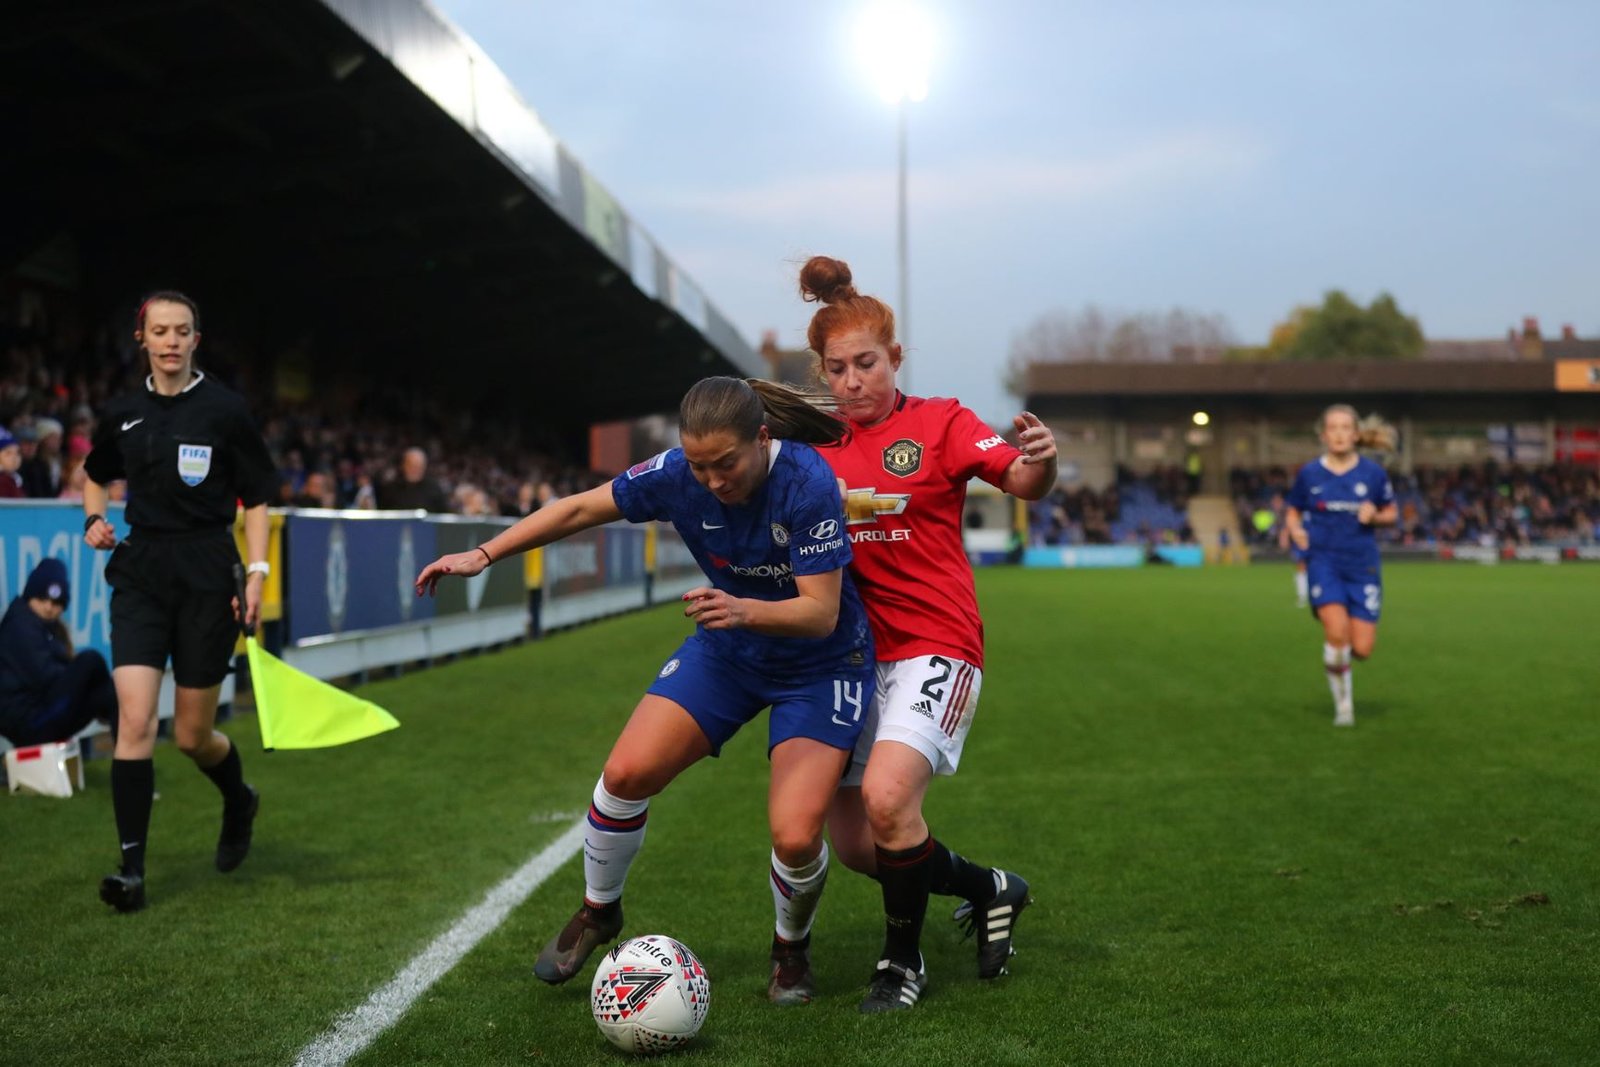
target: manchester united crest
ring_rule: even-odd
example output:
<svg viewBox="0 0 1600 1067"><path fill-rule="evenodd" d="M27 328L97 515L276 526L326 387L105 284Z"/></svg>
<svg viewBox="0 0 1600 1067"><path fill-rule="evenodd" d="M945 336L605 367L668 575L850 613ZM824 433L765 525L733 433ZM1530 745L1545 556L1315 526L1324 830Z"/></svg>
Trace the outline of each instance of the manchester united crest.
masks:
<svg viewBox="0 0 1600 1067"><path fill-rule="evenodd" d="M883 454L883 465L889 473L902 477L910 476L919 470L923 451L923 445L909 439L899 439L885 448Z"/></svg>

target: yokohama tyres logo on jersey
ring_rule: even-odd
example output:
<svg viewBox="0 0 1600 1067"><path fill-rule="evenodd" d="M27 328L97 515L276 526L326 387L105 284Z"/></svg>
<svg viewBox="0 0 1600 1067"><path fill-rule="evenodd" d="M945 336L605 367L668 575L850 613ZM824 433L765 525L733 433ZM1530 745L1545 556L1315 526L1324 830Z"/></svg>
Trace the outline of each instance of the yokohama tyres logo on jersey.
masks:
<svg viewBox="0 0 1600 1067"><path fill-rule="evenodd" d="M780 587L793 581L793 567L787 563L774 564L766 563L751 566L741 565L714 554L709 554L710 561L715 567L728 570L732 574L745 578L770 578Z"/></svg>

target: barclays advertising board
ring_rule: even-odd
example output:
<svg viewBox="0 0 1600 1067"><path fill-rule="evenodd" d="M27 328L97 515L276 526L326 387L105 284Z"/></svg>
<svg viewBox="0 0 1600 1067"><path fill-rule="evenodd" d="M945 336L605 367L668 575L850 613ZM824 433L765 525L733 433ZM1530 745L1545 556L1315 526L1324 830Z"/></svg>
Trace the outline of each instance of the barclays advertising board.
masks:
<svg viewBox="0 0 1600 1067"><path fill-rule="evenodd" d="M49 501L6 501L0 505L0 611L4 610L25 586L27 577L42 559L53 556L67 565L70 587L69 607L63 619L77 649L95 648L110 661L110 589L105 582L104 569L111 553L92 549L83 540L84 513L80 504ZM119 538L127 532L120 503L108 507L108 520L116 527Z"/></svg>
<svg viewBox="0 0 1600 1067"><path fill-rule="evenodd" d="M437 608L432 598L415 596L414 581L422 566L437 557L435 526L419 518L382 517L360 512L326 513L313 515L289 513L285 523L285 552L287 557L286 638L289 643L428 620L434 618Z"/></svg>

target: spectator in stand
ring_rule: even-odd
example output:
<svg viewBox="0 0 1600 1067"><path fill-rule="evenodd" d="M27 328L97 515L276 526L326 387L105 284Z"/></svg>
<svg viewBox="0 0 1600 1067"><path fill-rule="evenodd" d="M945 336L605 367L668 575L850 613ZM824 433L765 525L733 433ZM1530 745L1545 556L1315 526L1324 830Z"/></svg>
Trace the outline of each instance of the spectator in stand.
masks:
<svg viewBox="0 0 1600 1067"><path fill-rule="evenodd" d="M62 484L58 499L73 501L81 501L85 476L83 469L84 460L90 450L90 441L86 436L74 435L68 438L66 453L63 463L61 480Z"/></svg>
<svg viewBox="0 0 1600 1067"><path fill-rule="evenodd" d="M450 510L446 494L436 480L428 477L428 457L421 448L412 446L403 453L400 477L380 487L378 494L379 507L384 510L421 510L444 513Z"/></svg>
<svg viewBox="0 0 1600 1067"><path fill-rule="evenodd" d="M32 459L24 462L20 470L25 491L30 498L56 498L61 490L62 459L61 452L63 429L62 424L57 420L48 417L35 419L34 427L37 435L37 449Z"/></svg>
<svg viewBox="0 0 1600 1067"><path fill-rule="evenodd" d="M0 734L19 747L69 739L95 720L114 724L118 706L111 676L101 653L90 649L74 655L71 638L61 620L70 600L67 568L61 560L46 557L32 571L21 594L11 603L0 623Z"/></svg>
<svg viewBox="0 0 1600 1067"><path fill-rule="evenodd" d="M16 438L4 427L0 427L0 499L21 498L27 496L18 470L22 462L21 449Z"/></svg>
<svg viewBox="0 0 1600 1067"><path fill-rule="evenodd" d="M364 468L358 468L355 478L355 493L346 506L351 509L358 510L376 510L378 505L375 488L371 477Z"/></svg>
<svg viewBox="0 0 1600 1067"><path fill-rule="evenodd" d="M24 417L10 427L19 447L19 467L31 461L37 453L38 432L33 423L31 417Z"/></svg>
<svg viewBox="0 0 1600 1067"><path fill-rule="evenodd" d="M299 508L334 508L337 504L330 477L321 471L313 471L306 475L299 492L293 498L292 505Z"/></svg>
<svg viewBox="0 0 1600 1067"><path fill-rule="evenodd" d="M537 487L532 481L524 480L517 486L515 500L502 507L502 515L519 518L528 515L537 509Z"/></svg>
<svg viewBox="0 0 1600 1067"><path fill-rule="evenodd" d="M459 514L471 517L487 517L496 515L497 511L493 506L488 494L479 486L469 484L463 486L459 492L460 503Z"/></svg>

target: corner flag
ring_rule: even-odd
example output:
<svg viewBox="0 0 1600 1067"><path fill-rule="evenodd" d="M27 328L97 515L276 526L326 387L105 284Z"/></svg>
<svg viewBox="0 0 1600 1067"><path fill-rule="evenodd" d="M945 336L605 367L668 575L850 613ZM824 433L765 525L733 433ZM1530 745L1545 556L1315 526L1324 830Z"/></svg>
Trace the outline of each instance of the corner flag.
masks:
<svg viewBox="0 0 1600 1067"><path fill-rule="evenodd" d="M247 652L263 747L268 750L328 747L362 739L399 727L400 723L390 713L375 704L352 695L296 669L264 650L253 636L247 639Z"/></svg>

